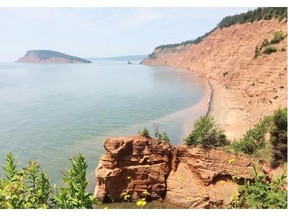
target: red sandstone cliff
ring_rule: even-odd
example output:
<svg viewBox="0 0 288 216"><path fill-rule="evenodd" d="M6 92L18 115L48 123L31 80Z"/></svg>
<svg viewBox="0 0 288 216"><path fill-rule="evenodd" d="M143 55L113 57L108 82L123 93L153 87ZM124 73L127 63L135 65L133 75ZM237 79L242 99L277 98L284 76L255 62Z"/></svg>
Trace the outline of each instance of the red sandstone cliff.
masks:
<svg viewBox="0 0 288 216"><path fill-rule="evenodd" d="M194 72L209 79L214 88L214 98L212 102L212 110L211 114L215 117L217 122L227 131L227 135L231 138L239 138L247 128L253 126L262 116L270 114L276 109L286 106L287 78L287 37L278 44L272 44L277 48L277 52L268 55L264 54L262 50L258 58L254 59L255 49L256 46L260 47L264 39L272 40L275 32L282 30L287 36L287 24L284 19L280 24L278 20L262 20L254 23L237 24L226 28L216 30L201 42L195 45L180 46L176 48L155 49L154 54L155 58L146 59L141 63L151 65L167 65L182 68Z"/></svg>
<svg viewBox="0 0 288 216"><path fill-rule="evenodd" d="M227 206L231 201L237 190L238 185L245 179L251 178L250 173L250 166L253 160L245 157L239 156L219 150L207 150L196 148L188 148L184 146L174 147L167 143L153 138L138 136L131 137L111 138L105 141L104 146L106 150L106 154L101 157L100 161L95 173L96 177L96 181L95 196L104 202L109 200L119 202L123 201L126 195L126 200L132 201L136 201L147 196L147 200L164 200L186 208L208 208L215 205L223 207ZM231 179L236 176L240 181L236 182Z"/></svg>

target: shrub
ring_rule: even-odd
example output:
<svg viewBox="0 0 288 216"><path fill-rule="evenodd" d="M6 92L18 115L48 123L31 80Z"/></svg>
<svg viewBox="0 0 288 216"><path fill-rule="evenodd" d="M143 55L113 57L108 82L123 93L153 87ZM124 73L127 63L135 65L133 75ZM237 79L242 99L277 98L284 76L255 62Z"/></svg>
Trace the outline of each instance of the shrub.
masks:
<svg viewBox="0 0 288 216"><path fill-rule="evenodd" d="M286 51L286 49L287 48L283 47L279 50L282 52Z"/></svg>
<svg viewBox="0 0 288 216"><path fill-rule="evenodd" d="M225 71L223 74L224 78L227 74L228 76L228 71Z"/></svg>
<svg viewBox="0 0 288 216"><path fill-rule="evenodd" d="M266 47L264 51L263 52L263 53L268 55L269 54L274 53L272 52L277 52L277 49L275 47L269 46L270 47Z"/></svg>
<svg viewBox="0 0 288 216"><path fill-rule="evenodd" d="M273 117L272 127L270 133L271 137L270 140L273 148L272 153L272 158L271 165L275 167L280 165L282 163L287 161L287 108L283 109L280 109L275 111Z"/></svg>
<svg viewBox="0 0 288 216"><path fill-rule="evenodd" d="M72 168L65 173L63 180L66 184L66 187L62 187L58 192L52 199L52 203L55 208L75 209L86 208L91 209L96 201L92 194L85 192L86 186L87 188L88 183L86 179L86 170L88 166L85 157L80 154L79 155L73 156L70 160L72 164Z"/></svg>
<svg viewBox="0 0 288 216"><path fill-rule="evenodd" d="M196 146L194 145L199 145L205 148L222 146L228 144L228 141L225 134L223 130L219 128L219 126L215 124L214 118L210 116L201 116L194 124L194 128L190 134L184 139L184 143L187 145L191 145Z"/></svg>
<svg viewBox="0 0 288 216"><path fill-rule="evenodd" d="M241 152L251 155L253 154L257 154L259 150L264 148L266 144L265 140L265 136L267 132L267 127L262 121L254 126L254 128L250 129L244 134L243 138L238 139L240 140L236 140L232 143L232 147L236 153Z"/></svg>
<svg viewBox="0 0 288 216"><path fill-rule="evenodd" d="M262 43L261 46L261 48L264 47L268 46L270 44L268 40L265 38Z"/></svg>
<svg viewBox="0 0 288 216"><path fill-rule="evenodd" d="M6 160L7 164L4 168L6 178L2 179L0 177L0 208L15 208L19 209L36 208L48 208L48 200L50 191L50 180L45 172L41 170L39 165L34 161L29 162L28 166L18 170L14 155L11 153L6 154Z"/></svg>
<svg viewBox="0 0 288 216"><path fill-rule="evenodd" d="M150 133L149 135L149 130L146 128L145 127L142 131L138 131L139 135L146 137L149 137Z"/></svg>
<svg viewBox="0 0 288 216"><path fill-rule="evenodd" d="M18 171L14 155L10 152L6 156L7 165L3 168L5 172L5 178L0 178L0 208L15 208L19 209L36 208L92 208L92 205L96 202L94 197L92 195L85 192L86 186L87 188L86 173L87 163L85 159L82 155L77 155L70 159L72 163L72 169L67 171L63 180L69 186L63 187L58 191L54 191L50 186L50 180L46 173L42 170L38 164L34 161L29 162L29 165ZM52 194L53 198L49 198Z"/></svg>
<svg viewBox="0 0 288 216"><path fill-rule="evenodd" d="M286 187L287 181L286 183L287 176L284 174L277 178L271 181L266 177L268 176L261 172L261 168L257 168L254 163L252 164L254 173L253 176L253 181L246 180L243 186L241 186L239 191L242 202L241 205L249 208L258 209L265 209L269 208L274 209L287 209L287 192Z"/></svg>
<svg viewBox="0 0 288 216"><path fill-rule="evenodd" d="M170 140L166 132L162 132L164 133L162 134L159 133L157 137L155 138L157 138L164 141L169 143L170 141Z"/></svg>
<svg viewBox="0 0 288 216"><path fill-rule="evenodd" d="M277 30L274 34L274 38L270 41L270 44L274 44L278 43L285 38L285 36L282 30L278 31Z"/></svg>

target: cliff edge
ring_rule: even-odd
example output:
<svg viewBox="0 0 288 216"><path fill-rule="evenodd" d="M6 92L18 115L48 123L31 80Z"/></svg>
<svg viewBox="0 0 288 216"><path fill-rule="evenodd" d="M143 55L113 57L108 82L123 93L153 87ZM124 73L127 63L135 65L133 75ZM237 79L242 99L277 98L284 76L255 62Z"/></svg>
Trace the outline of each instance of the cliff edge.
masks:
<svg viewBox="0 0 288 216"><path fill-rule="evenodd" d="M77 57L68 55L60 52L49 50L29 50L24 56L20 58L17 62L24 63L91 63L91 61Z"/></svg>

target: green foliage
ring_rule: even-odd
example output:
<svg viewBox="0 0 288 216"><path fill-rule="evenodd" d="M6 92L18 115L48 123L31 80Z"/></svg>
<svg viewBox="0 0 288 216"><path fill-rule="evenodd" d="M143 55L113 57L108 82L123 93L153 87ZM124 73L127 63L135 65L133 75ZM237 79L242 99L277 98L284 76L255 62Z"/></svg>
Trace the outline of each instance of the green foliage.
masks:
<svg viewBox="0 0 288 216"><path fill-rule="evenodd" d="M56 208L75 209L86 208L91 209L93 205L96 201L92 194L85 192L86 186L87 188L88 183L86 179L86 170L88 166L85 157L80 154L71 158L70 160L72 164L72 168L65 173L63 180L66 184L66 187L62 187L58 192L52 199L53 206Z"/></svg>
<svg viewBox="0 0 288 216"><path fill-rule="evenodd" d="M215 28L210 31L201 36L200 36L195 39L184 41L180 43L170 44L162 45L155 48L155 50L158 49L164 49L175 48L179 46L186 46L192 44L197 44L204 40L204 38L206 38L208 36L218 28ZM155 52L154 51L151 55L150 53L151 57L151 58L155 57Z"/></svg>
<svg viewBox="0 0 288 216"><path fill-rule="evenodd" d="M146 137L149 137L150 133L149 135L149 130L146 128L145 127L142 131L138 131L139 135Z"/></svg>
<svg viewBox="0 0 288 216"><path fill-rule="evenodd" d="M287 161L287 108L283 108L285 109L280 109L275 111L273 117L272 121L273 121L270 133L271 137L270 140L273 148L272 155L272 163L271 161L272 166L276 167L283 163Z"/></svg>
<svg viewBox="0 0 288 216"><path fill-rule="evenodd" d="M274 53L272 52L277 52L277 49L275 47L271 46L267 47L266 47L263 52L263 53L268 55L269 54Z"/></svg>
<svg viewBox="0 0 288 216"><path fill-rule="evenodd" d="M15 208L19 209L36 208L48 208L48 201L50 190L50 180L45 172L41 170L39 165L34 161L29 162L29 166L22 168L19 172L17 169L17 165L15 162L15 156L11 153L6 154L6 166L2 169L4 169L6 178L2 179L0 177L0 208Z"/></svg>
<svg viewBox="0 0 288 216"><path fill-rule="evenodd" d="M246 180L243 186L240 187L241 200L243 200L241 205L249 208L258 209L265 209L269 208L274 209L287 209L287 196L286 183L287 177L285 173L279 177L271 181L265 173L264 175L261 171L262 167L258 168L255 164L252 164L254 173L253 175L254 179L253 181Z"/></svg>
<svg viewBox="0 0 288 216"><path fill-rule="evenodd" d="M215 122L213 117L209 116L201 116L194 124L194 128L190 134L184 139L184 143L187 145L193 145L191 146L199 145L205 148L223 146L229 143L223 130L219 128L219 127Z"/></svg>
<svg viewBox="0 0 288 216"><path fill-rule="evenodd" d="M264 47L268 46L270 44L268 40L265 38L262 43L261 46L261 48Z"/></svg>
<svg viewBox="0 0 288 216"><path fill-rule="evenodd" d="M250 155L259 153L259 150L263 149L266 145L265 138L265 136L267 132L267 126L264 121L255 125L254 128L250 129L244 134L243 138L241 138L238 140L233 141L232 146L232 147L236 153L241 152L245 153Z"/></svg>
<svg viewBox="0 0 288 216"><path fill-rule="evenodd" d="M166 132L163 132L162 137L161 135L161 140L162 140L169 143L170 141L170 140Z"/></svg>
<svg viewBox="0 0 288 216"><path fill-rule="evenodd" d="M254 60L255 59L259 56L260 52L260 50L257 45L255 48Z"/></svg>
<svg viewBox="0 0 288 216"><path fill-rule="evenodd" d="M0 208L4 209L9 208L21 209L42 208L92 208L92 206L95 202L95 198L90 194L86 193L85 190L88 184L85 177L86 173L87 163L84 157L81 155L74 156L71 160L72 164L72 169L67 171L64 178L64 182L69 186L60 188L58 192L52 190L50 186L50 180L46 173L45 173L35 161L30 161L27 167L18 170L14 155L11 153L6 154L6 165L3 169L5 172L5 178L0 178ZM51 194L54 197L50 198Z"/></svg>
<svg viewBox="0 0 288 216"><path fill-rule="evenodd" d="M156 126L154 135L156 136L154 137L160 140L162 140L169 143L170 141L170 140L166 132L162 132L164 133L162 135L159 130L159 126Z"/></svg>
<svg viewBox="0 0 288 216"><path fill-rule="evenodd" d="M270 42L270 44L274 44L278 43L285 38L285 36L282 30L280 31L276 31L274 35L274 37Z"/></svg>
<svg viewBox="0 0 288 216"><path fill-rule="evenodd" d="M282 52L286 51L286 49L287 48L283 47L279 50Z"/></svg>
<svg viewBox="0 0 288 216"><path fill-rule="evenodd" d="M156 137L157 139L162 140L169 143L170 141L170 140L166 132L163 132L163 134L158 133L158 135Z"/></svg>
<svg viewBox="0 0 288 216"><path fill-rule="evenodd" d="M268 7L264 8L258 8L252 11L250 9L248 12L239 14L232 16L228 16L223 19L222 20L218 25L219 28L222 28L231 26L238 23L241 24L249 22L253 22L258 21L263 19L265 20L269 20L275 18L279 20L280 21L287 16L287 8L283 7Z"/></svg>

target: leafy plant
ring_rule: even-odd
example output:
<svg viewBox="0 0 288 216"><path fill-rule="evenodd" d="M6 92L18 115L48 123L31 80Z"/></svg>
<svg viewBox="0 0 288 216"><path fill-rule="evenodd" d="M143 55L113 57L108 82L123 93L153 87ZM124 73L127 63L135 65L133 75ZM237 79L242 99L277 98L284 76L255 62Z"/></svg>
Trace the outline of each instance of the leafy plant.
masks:
<svg viewBox="0 0 288 216"><path fill-rule="evenodd" d="M267 47L266 47L263 52L263 53L268 55L269 54L274 53L272 52L277 52L277 49L275 47L271 46Z"/></svg>
<svg viewBox="0 0 288 216"><path fill-rule="evenodd" d="M271 39L270 44L274 44L278 43L285 38L285 36L282 30L278 31L277 30L274 34L274 36L272 40Z"/></svg>
<svg viewBox="0 0 288 216"><path fill-rule="evenodd" d="M273 148L271 166L276 167L283 163L287 161L287 108L283 108L285 109L280 109L275 111L273 116L272 119L272 125L270 133L271 137L270 140Z"/></svg>
<svg viewBox="0 0 288 216"><path fill-rule="evenodd" d="M287 209L287 196L286 183L287 177L285 173L273 180L269 180L266 174L261 173L262 168L252 163L253 171L253 181L246 180L243 186L241 186L239 191L240 193L242 202L241 205L249 208L258 209L264 209L271 208L275 209L278 208L283 209Z"/></svg>
<svg viewBox="0 0 288 216"><path fill-rule="evenodd" d="M149 137L150 133L149 135L149 130L146 128L145 127L142 131L138 131L139 135L146 137Z"/></svg>
<svg viewBox="0 0 288 216"><path fill-rule="evenodd" d="M154 132L155 138L156 138L160 140L162 140L169 143L170 141L170 140L166 132L163 132L163 134L160 133L159 126L156 125L155 130L155 134Z"/></svg>
<svg viewBox="0 0 288 216"><path fill-rule="evenodd" d="M265 137L265 136L267 132L267 126L262 121L254 126L254 128L250 129L244 134L243 138L238 139L240 140L236 140L232 143L232 147L236 153L241 152L252 155L253 154L257 154L259 150L264 148L266 146Z"/></svg>
<svg viewBox="0 0 288 216"><path fill-rule="evenodd" d="M70 160L72 164L72 168L65 173L63 180L66 184L66 187L62 187L58 192L52 199L53 206L56 208L74 209L85 208L91 209L96 201L92 194L85 192L86 186L87 188L88 183L86 179L86 170L88 166L85 158L82 154L78 154L80 155L73 156Z"/></svg>
<svg viewBox="0 0 288 216"><path fill-rule="evenodd" d="M191 146L199 145L205 148L213 147L217 147L225 145L229 143L223 130L219 128L219 127L215 122L213 117L209 116L201 116L194 124L194 128L190 134L184 139L185 144L188 145L193 145Z"/></svg>
<svg viewBox="0 0 288 216"><path fill-rule="evenodd" d="M17 170L17 166L14 155L11 153L6 154L6 166L3 168L5 172L5 178L0 180L0 208L25 208L23 209L32 208L48 208L49 206L48 200L50 192L50 180L47 175L40 167L35 161L31 161L28 166L23 168L19 171Z"/></svg>

